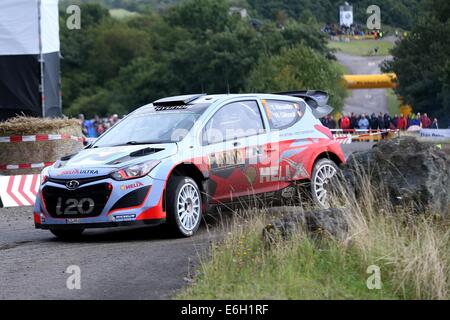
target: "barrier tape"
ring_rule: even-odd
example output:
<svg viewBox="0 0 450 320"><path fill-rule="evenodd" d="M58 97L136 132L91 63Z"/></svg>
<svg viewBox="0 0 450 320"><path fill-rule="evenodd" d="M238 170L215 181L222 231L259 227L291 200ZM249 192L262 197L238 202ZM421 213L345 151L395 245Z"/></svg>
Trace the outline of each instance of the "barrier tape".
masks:
<svg viewBox="0 0 450 320"><path fill-rule="evenodd" d="M9 170L28 169L32 169L43 168L51 165L55 162L41 162L43 163L24 164L16 164L0 165L0 170Z"/></svg>
<svg viewBox="0 0 450 320"><path fill-rule="evenodd" d="M9 207L30 206L34 205L39 188L40 182L40 175L36 174L34 175L27 175L5 176L0 176L0 207Z"/></svg>
<svg viewBox="0 0 450 320"><path fill-rule="evenodd" d="M10 143L31 142L54 141L59 140L72 140L80 142L84 142L86 138L82 137L79 137L66 134L39 134L35 135L25 135L27 136L16 135L1 137L0 138L0 143Z"/></svg>

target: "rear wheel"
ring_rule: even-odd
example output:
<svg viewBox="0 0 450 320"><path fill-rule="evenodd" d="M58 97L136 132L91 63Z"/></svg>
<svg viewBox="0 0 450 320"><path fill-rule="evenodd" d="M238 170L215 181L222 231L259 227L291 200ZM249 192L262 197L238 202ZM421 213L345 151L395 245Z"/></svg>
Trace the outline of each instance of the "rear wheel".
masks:
<svg viewBox="0 0 450 320"><path fill-rule="evenodd" d="M200 226L202 210L201 202L201 193L195 181L191 177L178 176L174 176L170 178L167 190L167 223L171 231L178 236L187 237L194 235Z"/></svg>
<svg viewBox="0 0 450 320"><path fill-rule="evenodd" d="M313 201L320 206L326 208L330 207L330 199L332 187L333 182L339 169L336 164L332 161L328 159L322 159L317 161L313 169L311 180L311 192Z"/></svg>
<svg viewBox="0 0 450 320"><path fill-rule="evenodd" d="M84 229L72 229L68 230L54 229L50 229L50 232L57 237L64 240L73 240L79 238L84 231Z"/></svg>

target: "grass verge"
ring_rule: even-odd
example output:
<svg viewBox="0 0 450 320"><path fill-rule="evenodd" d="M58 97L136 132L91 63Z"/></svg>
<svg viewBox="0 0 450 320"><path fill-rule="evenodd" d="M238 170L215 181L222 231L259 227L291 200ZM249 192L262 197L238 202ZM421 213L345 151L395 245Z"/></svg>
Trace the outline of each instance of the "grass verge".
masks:
<svg viewBox="0 0 450 320"><path fill-rule="evenodd" d="M344 242L326 236L319 242L311 238L306 231L296 233L292 239L280 241L274 246L267 248L262 239L262 228L274 217L270 217L263 211L250 211L235 219L224 240L212 244L209 257L204 257L193 283L177 295L178 299L394 299L449 299L450 283L449 221L427 216L411 216L406 208L395 209L379 200L369 191L358 203L346 196L340 197L340 203L344 201L349 209L349 237ZM370 266L380 267L382 285L381 289L368 290L367 282L371 274L367 272Z"/></svg>
<svg viewBox="0 0 450 320"><path fill-rule="evenodd" d="M393 48L394 44L390 42L386 41L364 40L356 40L348 42L334 41L329 41L328 46L329 48L346 53L347 54L358 56L385 56L390 55L390 50ZM376 48L378 48L378 52L374 52Z"/></svg>

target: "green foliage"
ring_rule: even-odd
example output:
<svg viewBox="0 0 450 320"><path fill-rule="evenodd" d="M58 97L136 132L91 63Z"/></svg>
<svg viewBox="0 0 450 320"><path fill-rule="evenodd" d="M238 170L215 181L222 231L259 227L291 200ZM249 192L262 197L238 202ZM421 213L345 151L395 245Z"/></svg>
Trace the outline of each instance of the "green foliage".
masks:
<svg viewBox="0 0 450 320"><path fill-rule="evenodd" d="M211 32L219 32L223 31L232 24L228 12L228 3L224 0L198 0L194 1L190 1L183 5L171 8L168 15L166 17L167 23L183 27L192 32L197 33L200 35Z"/></svg>
<svg viewBox="0 0 450 320"><path fill-rule="evenodd" d="M247 78L262 56L276 56L282 49L302 44L314 50L317 55L328 56L330 52L326 45L326 39L319 31L313 20L308 25L286 20L285 27L281 29L271 22L266 22L259 28L254 28L248 20L228 15L228 3L224 0L187 1L186 4L169 9L166 14L146 13L122 20L114 19L108 15L108 11L97 5L82 5L82 30L68 30L62 27L62 76L64 112L69 115L84 113L88 116L113 112L125 114L139 106L168 95L199 92L217 93L232 92L242 92L245 88ZM317 82L316 88L322 84Z"/></svg>
<svg viewBox="0 0 450 320"><path fill-rule="evenodd" d="M282 50L281 54L276 56L264 56L250 74L246 84L247 91L260 92L274 92L296 90L300 88L307 89L318 89L327 91L330 95L330 104L337 110L341 110L346 93L345 88L340 84L342 75L337 65L318 54L311 49L302 45L299 45L290 49L286 49Z"/></svg>
<svg viewBox="0 0 450 320"><path fill-rule="evenodd" d="M339 7L345 1L337 0L248 0L249 5L253 8L256 14L268 19L275 19L282 11L288 16L303 21L308 16L313 15L317 21L333 23L338 23L339 15ZM369 15L365 12L370 5L377 5L381 8L382 24L394 26L409 29L412 25L413 20L420 12L420 7L426 0L385 0L381 1L367 0L355 0L351 2L354 8L355 17L355 21L364 25Z"/></svg>
<svg viewBox="0 0 450 320"><path fill-rule="evenodd" d="M397 74L399 83L398 94L404 98L405 102L413 106L414 111L421 112L427 112L439 117L447 116L450 110L449 96L450 80L449 74L450 56L450 6L447 0L428 0L428 11L415 25L410 36L401 41L393 50L394 60L384 66L384 71L392 71Z"/></svg>

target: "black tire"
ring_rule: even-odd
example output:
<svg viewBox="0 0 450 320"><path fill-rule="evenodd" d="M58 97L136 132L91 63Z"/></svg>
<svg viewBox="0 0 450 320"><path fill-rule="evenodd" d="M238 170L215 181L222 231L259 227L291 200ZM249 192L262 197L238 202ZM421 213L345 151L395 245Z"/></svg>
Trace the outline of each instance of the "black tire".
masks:
<svg viewBox="0 0 450 320"><path fill-rule="evenodd" d="M311 194L311 198L315 204L321 206L319 207L328 208L329 206L329 195L332 188L333 180L334 180L339 169L335 162L329 159L319 159L315 164L312 172L310 188ZM324 174L323 170L330 170L330 172L334 170L334 176L324 178ZM321 189L326 190L322 193ZM325 181L320 181L323 179Z"/></svg>
<svg viewBox="0 0 450 320"><path fill-rule="evenodd" d="M167 197L166 201L167 215L166 219L168 228L175 236L182 237L189 237L194 235L200 226L202 218L202 199L200 191L196 182L192 178L183 176L172 176L169 180L167 190ZM180 202L183 202L180 194L184 191L188 190L192 191L193 195L192 197L188 197L184 204L184 209Z"/></svg>
<svg viewBox="0 0 450 320"><path fill-rule="evenodd" d="M74 240L79 238L84 231L84 229L66 229L68 230L60 229L50 229L50 232L58 238L64 240Z"/></svg>

